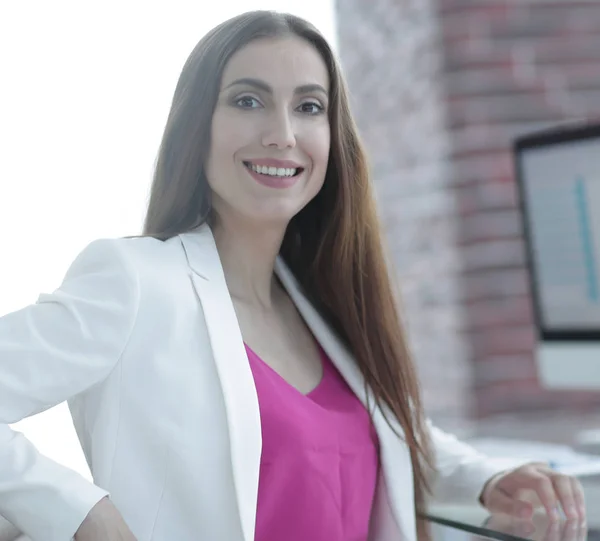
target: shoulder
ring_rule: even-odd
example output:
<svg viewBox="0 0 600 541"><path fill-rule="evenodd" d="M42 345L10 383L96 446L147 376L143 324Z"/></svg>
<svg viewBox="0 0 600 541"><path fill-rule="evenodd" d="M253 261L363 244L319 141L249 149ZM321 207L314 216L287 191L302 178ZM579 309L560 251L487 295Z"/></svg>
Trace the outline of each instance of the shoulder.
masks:
<svg viewBox="0 0 600 541"><path fill-rule="evenodd" d="M91 242L79 255L72 268L88 272L96 272L100 267L111 273L122 273L130 280L134 280L142 287L160 285L164 286L173 279L180 280L192 270L198 273L211 275L218 271L219 258L212 234L208 227L204 227L163 240L147 236L100 239Z"/></svg>
<svg viewBox="0 0 600 541"><path fill-rule="evenodd" d="M89 243L80 254L79 257L83 255L88 258L101 259L120 259L129 264L136 264L147 260L151 260L181 253L181 244L177 236L164 241L153 237L140 236L136 237L108 238L97 239Z"/></svg>
<svg viewBox="0 0 600 541"><path fill-rule="evenodd" d="M84 275L119 275L122 279L138 283L143 278L149 274L159 276L184 265L186 261L179 237L174 237L165 241L150 237L126 237L124 238L110 238L96 239L83 248L69 267L66 278Z"/></svg>

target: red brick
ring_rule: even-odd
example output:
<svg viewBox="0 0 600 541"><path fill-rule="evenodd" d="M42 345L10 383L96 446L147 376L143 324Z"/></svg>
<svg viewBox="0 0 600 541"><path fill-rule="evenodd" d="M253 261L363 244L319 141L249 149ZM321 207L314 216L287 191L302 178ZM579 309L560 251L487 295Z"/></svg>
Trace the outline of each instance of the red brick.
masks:
<svg viewBox="0 0 600 541"><path fill-rule="evenodd" d="M511 51L496 51L492 48L485 47L481 48L475 47L472 50L472 54L466 55L451 50L447 51L445 59L445 67L447 72L460 71L467 69L481 69L485 70L502 68L509 69L513 66L514 59ZM482 51L482 54L475 54L477 50Z"/></svg>
<svg viewBox="0 0 600 541"><path fill-rule="evenodd" d="M512 152L508 147L501 151L472 156L454 158L452 164L452 171L449 181L458 185L475 182L482 182L494 178L512 178L514 173L514 158Z"/></svg>
<svg viewBox="0 0 600 541"><path fill-rule="evenodd" d="M574 110L577 110L582 117L584 115L590 121L597 119L600 114L600 81L597 89L571 91L568 95L569 103L573 106Z"/></svg>
<svg viewBox="0 0 600 541"><path fill-rule="evenodd" d="M566 0L554 3L547 0L437 0L439 14L445 17L452 14L455 14L464 16L473 13L477 13L488 16L490 18L504 18L509 19L514 12L519 10L518 9L525 1L530 11L534 13L539 9L554 9L562 11L565 7L575 10L588 8L592 9L598 6L596 0Z"/></svg>
<svg viewBox="0 0 600 541"><path fill-rule="evenodd" d="M460 230L460 242L466 244L478 243L483 241L488 242L495 240L499 240L514 239L520 237L522 233L522 220L520 212L514 208L494 211L487 210L472 213L463 217Z"/></svg>
<svg viewBox="0 0 600 541"><path fill-rule="evenodd" d="M459 212L464 220L474 213L509 209L513 209L518 205L517 190L512 178L500 178L498 179L481 182L464 183L455 187L455 194L457 201Z"/></svg>
<svg viewBox="0 0 600 541"><path fill-rule="evenodd" d="M484 15L487 17L507 17L510 7L506 0L487 0L484 2L479 2L476 0L438 0L438 10L440 14L445 16L449 13L461 12L462 15L476 13Z"/></svg>
<svg viewBox="0 0 600 541"><path fill-rule="evenodd" d="M519 268L496 269L466 273L463 278L464 288L463 294L465 302L477 300L511 296L529 295L530 291L529 277L524 268L518 267Z"/></svg>
<svg viewBox="0 0 600 541"><path fill-rule="evenodd" d="M494 355L483 359L475 365L475 376L478 388L488 388L492 385L504 382L512 382L516 380L526 380L528 389L532 382L536 382L536 387L538 378L536 366L531 355Z"/></svg>
<svg viewBox="0 0 600 541"><path fill-rule="evenodd" d="M596 63L600 58L600 37L597 29L594 35L579 35L559 36L548 39L540 40L532 44L535 57L536 64L540 65L547 64L555 64L574 61ZM598 17L598 26L600 29L600 17ZM597 13L600 14L600 8Z"/></svg>
<svg viewBox="0 0 600 541"><path fill-rule="evenodd" d="M468 313L467 319L470 330L484 329L490 327L522 325L532 326L533 322L532 304L529 296L520 295L522 296L508 296L492 299L482 299L468 303L466 306Z"/></svg>
<svg viewBox="0 0 600 541"><path fill-rule="evenodd" d="M517 238L512 239L490 240L465 244L461 250L463 258L465 271L477 271L509 267L522 266L525 261L525 255L524 246L522 240Z"/></svg>
<svg viewBox="0 0 600 541"><path fill-rule="evenodd" d="M486 127L489 134L498 133L505 136L500 139L497 144L508 145L508 137L514 134L515 129L508 130L505 126L524 125L530 122L540 122L559 121L564 118L564 111L546 98L546 93L553 91L552 87L545 90L541 89L535 92L513 93L506 95L482 96L469 95L461 99L456 98L448 103L448 111L449 125L454 128L461 127L463 132L453 131L453 141L455 133L459 137L465 137L464 133L469 129L482 131ZM564 94L564 86L560 89ZM571 99L575 100L574 95Z"/></svg>
<svg viewBox="0 0 600 541"><path fill-rule="evenodd" d="M509 383L482 387L478 393L474 413L478 418L483 419L490 415L495 415L504 413L532 411L540 411L549 414L553 411L563 411L567 408L572 411L579 411L583 412L595 409L600 405L600 394L580 391L568 392L551 391L541 388L537 382L531 381L523 385L516 381Z"/></svg>
<svg viewBox="0 0 600 541"><path fill-rule="evenodd" d="M473 353L476 358L484 358L489 356L523 354L532 355L537 341L536 334L530 325L519 325L515 326L503 325L498 326L476 330L470 333L473 349Z"/></svg>
<svg viewBox="0 0 600 541"><path fill-rule="evenodd" d="M576 37L584 35L594 35L597 31L600 18L600 10L598 4L575 7L571 3L551 4L544 4L528 1L525 10L514 10L506 24L491 24L490 38L496 43L505 39L518 40L537 40L549 36L563 37L567 36Z"/></svg>

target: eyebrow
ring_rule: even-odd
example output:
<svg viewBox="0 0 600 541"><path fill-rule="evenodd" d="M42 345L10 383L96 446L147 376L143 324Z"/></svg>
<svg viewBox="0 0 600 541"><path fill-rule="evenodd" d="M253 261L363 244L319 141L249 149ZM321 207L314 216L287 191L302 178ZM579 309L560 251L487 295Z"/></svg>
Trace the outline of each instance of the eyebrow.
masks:
<svg viewBox="0 0 600 541"><path fill-rule="evenodd" d="M241 78L235 80L224 88L224 91L233 86L244 85L251 86L264 91L270 94L273 94L273 88L267 83L261 80L253 78ZM320 92L328 96L327 90L320 84L313 83L309 84L301 85L295 88L294 94L305 94L313 92Z"/></svg>

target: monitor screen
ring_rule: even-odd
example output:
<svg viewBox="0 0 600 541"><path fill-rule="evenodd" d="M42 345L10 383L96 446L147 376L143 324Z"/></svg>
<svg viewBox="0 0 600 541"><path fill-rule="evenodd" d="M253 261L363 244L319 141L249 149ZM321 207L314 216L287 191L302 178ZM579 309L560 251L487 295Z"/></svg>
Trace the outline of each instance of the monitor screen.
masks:
<svg viewBox="0 0 600 541"><path fill-rule="evenodd" d="M568 338L569 334L577 338L588 336L597 340L600 335L600 126L581 130L558 132L522 138L516 145L518 180L525 221L525 239L527 243L535 304L539 327L545 338Z"/></svg>

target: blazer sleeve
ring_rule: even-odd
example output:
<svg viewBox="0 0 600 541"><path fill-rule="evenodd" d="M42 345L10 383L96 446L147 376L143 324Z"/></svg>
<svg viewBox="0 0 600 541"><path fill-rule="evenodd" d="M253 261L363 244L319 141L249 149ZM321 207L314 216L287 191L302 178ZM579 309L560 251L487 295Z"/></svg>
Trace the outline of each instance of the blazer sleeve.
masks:
<svg viewBox="0 0 600 541"><path fill-rule="evenodd" d="M127 259L123 240L99 240L86 247L71 265L61 285L54 293L41 295L36 303L0 318L0 513L34 541L69 541L91 509L107 492L91 483L79 474L41 455L30 441L7 425L43 411L83 392L105 379L116 366L127 343L135 322L139 300L139 286L137 276Z"/></svg>
<svg viewBox="0 0 600 541"><path fill-rule="evenodd" d="M464 442L459 441L456 437L441 430L428 421L435 462L436 472L432 480L432 497L435 503L445 503L475 505L481 506L480 497L487 481L499 473L515 468L527 462L526 460L489 458Z"/></svg>

